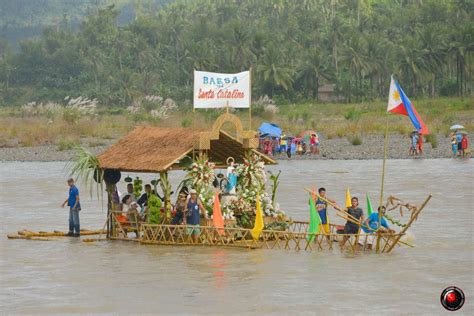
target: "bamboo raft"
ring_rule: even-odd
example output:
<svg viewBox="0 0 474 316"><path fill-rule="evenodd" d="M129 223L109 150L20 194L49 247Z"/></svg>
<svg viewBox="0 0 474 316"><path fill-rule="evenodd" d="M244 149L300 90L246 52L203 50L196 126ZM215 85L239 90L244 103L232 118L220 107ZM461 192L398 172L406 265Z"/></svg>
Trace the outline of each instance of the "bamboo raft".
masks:
<svg viewBox="0 0 474 316"><path fill-rule="evenodd" d="M174 225L141 223L137 222L124 224L118 221L115 214L111 213L110 220L111 224L108 239L134 241L143 244L200 246L211 246L256 249L275 249L303 251L321 251L334 248L334 243L341 241L346 235L348 239L343 250L349 250L354 253L359 250L363 251L372 249L381 253L390 253L396 245L414 247L408 243L400 240L415 220L431 198L430 194L420 207L409 205L412 212L409 220L398 233L380 232L372 234L361 233L357 234L345 234L337 233L337 225L331 224L329 234L320 233L312 234L308 232L309 222L299 221L290 222L289 228L283 231L277 230L263 230L258 239L254 239L251 234L252 230L238 227L227 227L219 228L206 224L199 227L200 233L195 240L186 231L194 227L183 225ZM135 236L129 238L128 233L132 231ZM389 202L396 205L394 200L389 198Z"/></svg>
<svg viewBox="0 0 474 316"><path fill-rule="evenodd" d="M397 245L414 246L400 240L415 220L431 198L430 194L420 207L410 205L404 206L411 209L410 219L398 233L380 232L372 234L361 233L357 234L342 234L337 232L338 225L330 224L330 230L328 234L320 233L312 234L308 232L310 222L300 221L292 221L286 230L262 230L258 239L252 238L251 229L236 227L226 227L220 228L213 226L208 222L199 227L200 233L195 240L186 232L195 226L179 225L155 224L137 222L120 222L116 213L111 212L102 230L81 230L81 235L100 235L99 238L87 238L82 241L91 242L101 240L101 236L106 234L107 239L137 242L142 244L222 247L254 249L274 249L304 251L320 251L334 249L334 243L341 241L345 236L349 237L343 250L348 250L352 253L374 249L375 240L378 246L375 251L383 253L390 253ZM45 241L58 240L66 236L66 232L57 231L49 232L35 232L23 229L16 234L6 235L10 239L40 240ZM400 206L397 199L390 197L388 201L396 207ZM129 236L130 232L134 236Z"/></svg>
<svg viewBox="0 0 474 316"><path fill-rule="evenodd" d="M9 239L24 239L31 240L50 241L59 240L59 237L67 237L67 232L58 231L48 232L42 231L36 232L24 229L17 232L17 234L8 234L7 237ZM93 230L81 229L81 236L90 235L97 235L106 234L106 231L102 230Z"/></svg>

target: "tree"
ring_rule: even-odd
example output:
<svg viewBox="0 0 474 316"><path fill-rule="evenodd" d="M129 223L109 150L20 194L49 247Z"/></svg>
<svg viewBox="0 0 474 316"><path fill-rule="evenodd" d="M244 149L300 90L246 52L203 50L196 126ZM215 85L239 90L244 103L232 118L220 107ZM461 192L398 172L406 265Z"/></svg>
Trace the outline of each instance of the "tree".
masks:
<svg viewBox="0 0 474 316"><path fill-rule="evenodd" d="M330 66L329 55L324 55L325 53L318 49L312 48L305 54L298 68L297 73L297 80L301 81L304 87L304 93L307 97L310 92L312 97L318 99L318 91L320 83L321 78L325 79L329 81L333 78L333 71Z"/></svg>
<svg viewBox="0 0 474 316"><path fill-rule="evenodd" d="M265 87L263 92L269 92L270 96L273 97L275 92L275 88L281 88L285 91L289 90L293 81L293 70L285 64L284 57L281 52L273 45L268 45L265 50L263 57L260 64L256 68L258 74L262 77Z"/></svg>

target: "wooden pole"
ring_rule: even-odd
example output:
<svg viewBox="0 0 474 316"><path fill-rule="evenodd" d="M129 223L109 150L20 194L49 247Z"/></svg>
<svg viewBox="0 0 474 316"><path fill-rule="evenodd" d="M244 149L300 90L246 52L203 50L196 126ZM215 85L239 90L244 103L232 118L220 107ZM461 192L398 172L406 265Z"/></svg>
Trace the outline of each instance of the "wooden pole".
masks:
<svg viewBox="0 0 474 316"><path fill-rule="evenodd" d="M193 104L192 118L193 116L192 121L192 129L194 135L195 133L195 122L196 118L194 105ZM195 160L195 145L193 142L192 155L193 163Z"/></svg>
<svg viewBox="0 0 474 316"><path fill-rule="evenodd" d="M348 217L355 221L359 222L357 218L354 217L350 214L345 211L335 204L325 198L321 196L317 193L306 188L304 188L306 191L312 194L330 205L337 211L341 212L343 215Z"/></svg>
<svg viewBox="0 0 474 316"><path fill-rule="evenodd" d="M401 237L408 229L416 219L419 214L430 200L432 196L430 193L429 195L417 211L413 214L412 214L411 218L404 228L401 230L399 234L395 240L392 244L387 251L387 253L391 252L394 247L398 242Z"/></svg>
<svg viewBox="0 0 474 316"><path fill-rule="evenodd" d="M386 163L387 156L388 140L388 114L386 114L386 124L384 138L384 152L382 169L381 182L381 189L380 193L379 206L382 206L383 202L384 184L385 175ZM380 246L380 236L377 237L376 246L376 252L379 252ZM378 211L378 220L379 228L381 221L382 217L382 213Z"/></svg>
<svg viewBox="0 0 474 316"><path fill-rule="evenodd" d="M359 227L364 226L370 229L370 228L366 226L363 222L361 222L351 215L341 209L336 205L328 200L322 197L318 194L317 193L306 188L303 188L309 193L313 194L333 207L342 214L342 215L338 213L336 215L359 226ZM408 246L415 247L407 243L399 241L399 237L395 242L395 244L400 243L405 244ZM379 235L376 237L378 238L381 236ZM399 233L403 234L403 231Z"/></svg>
<svg viewBox="0 0 474 316"><path fill-rule="evenodd" d="M251 101L251 95L252 91L251 90L251 82L252 74L251 76L252 71L252 67L250 67L249 74L249 130L252 130L252 118Z"/></svg>

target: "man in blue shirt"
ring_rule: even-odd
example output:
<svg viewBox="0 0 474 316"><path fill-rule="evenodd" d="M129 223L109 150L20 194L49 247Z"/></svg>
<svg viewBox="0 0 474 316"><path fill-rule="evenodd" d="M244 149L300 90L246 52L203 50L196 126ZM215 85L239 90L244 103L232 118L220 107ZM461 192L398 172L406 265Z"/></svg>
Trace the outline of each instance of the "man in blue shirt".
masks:
<svg viewBox="0 0 474 316"><path fill-rule="evenodd" d="M67 181L69 188L69 195L67 199L63 202L62 206L63 208L66 204L70 207L69 220L69 231L66 236L80 237L80 230L79 211L81 210L79 192L78 188L76 187L72 178L69 178Z"/></svg>
<svg viewBox="0 0 474 316"><path fill-rule="evenodd" d="M318 197L315 203L317 211L321 220L321 223L318 228L318 232L319 234L322 230L326 236L331 249L330 236L330 228L328 219L327 214L327 207L328 205L326 201L324 201ZM326 195L326 188L322 187L318 189L318 194L323 198L331 202L331 203L335 203L335 201L331 199L329 199Z"/></svg>
<svg viewBox="0 0 474 316"><path fill-rule="evenodd" d="M383 206L379 206L378 211L371 214L365 221L362 227L363 231L367 234L374 234L378 232L386 233L387 232L395 232L390 229L386 220L384 216L386 208ZM371 249L373 243L375 239L375 235L367 236L367 243L368 249ZM380 228L379 225L379 212L383 213L380 222Z"/></svg>
<svg viewBox="0 0 474 316"><path fill-rule="evenodd" d="M317 210L321 220L321 225L322 226L318 227L318 232L319 231L323 230L325 234L329 234L330 233L330 229L329 224L327 218L327 202L322 200L322 199L317 198L315 204ZM322 187L318 189L318 192L319 196L333 203L335 203L336 202L330 199L326 196L326 189Z"/></svg>
<svg viewBox="0 0 474 316"><path fill-rule="evenodd" d="M456 137L458 149L457 147L458 151L457 149L458 156L460 156L462 152L462 140L463 136L460 132L456 130Z"/></svg>

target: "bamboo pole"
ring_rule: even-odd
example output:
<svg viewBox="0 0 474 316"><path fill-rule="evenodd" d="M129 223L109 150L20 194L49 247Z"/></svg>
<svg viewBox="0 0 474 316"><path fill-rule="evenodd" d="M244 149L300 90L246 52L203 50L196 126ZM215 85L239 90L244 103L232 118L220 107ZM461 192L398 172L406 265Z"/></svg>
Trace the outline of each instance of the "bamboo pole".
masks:
<svg viewBox="0 0 474 316"><path fill-rule="evenodd" d="M53 238L56 237L60 237L58 236L51 236L49 237L41 236L15 235L10 234L6 236L9 239L21 239L30 240L49 241L56 241L60 239L58 238Z"/></svg>
<svg viewBox="0 0 474 316"><path fill-rule="evenodd" d="M42 232L35 232L27 230L21 230L23 231L19 231L16 233L20 236L29 237L66 237L67 233L65 232L58 231L50 232L40 231ZM81 235L96 235L104 233L104 229L100 230L81 230Z"/></svg>
<svg viewBox="0 0 474 316"><path fill-rule="evenodd" d="M345 211L334 203L321 196L317 193L307 188L305 188L303 189L312 194L313 194L320 199L324 201L330 205L336 210L342 213L346 216L353 219L353 220L358 221L358 219L354 217L350 214Z"/></svg>
<svg viewBox="0 0 474 316"><path fill-rule="evenodd" d="M416 219L418 215L423 209L432 197L432 194L429 194L425 201L423 203L420 207L412 216L409 221L406 225L400 232L398 236L393 243L389 248L387 251L387 253L391 252L401 237L408 229Z"/></svg>
<svg viewBox="0 0 474 316"><path fill-rule="evenodd" d="M251 76L252 71L252 67L250 67L249 74L249 130L252 130L252 118L251 101L251 92L252 94L251 86L251 82L252 74Z"/></svg>
<svg viewBox="0 0 474 316"><path fill-rule="evenodd" d="M384 152L382 169L381 182L381 189L380 193L379 206L381 206L383 202L384 184L385 175L386 163L387 156L388 140L388 113L386 113L386 124L384 138ZM376 252L379 252L380 246L380 234L377 238L376 245ZM382 213L378 211L378 227L380 227L380 225L382 217Z"/></svg>
<svg viewBox="0 0 474 316"><path fill-rule="evenodd" d="M336 205L328 200L320 196L316 193L306 188L304 188L307 192L315 194L316 196L326 202L332 206L338 211L344 214L345 215L341 215L337 213L335 214L353 223L358 225L359 227L363 226L370 229L370 228L366 226L351 215L346 212L342 210ZM404 242L400 242L400 241L401 235L394 244L400 243L405 244L409 246L414 247L414 246ZM378 241L380 237L380 235L379 234L377 237ZM403 230L399 233L403 235ZM381 214L380 211L379 214Z"/></svg>
<svg viewBox="0 0 474 316"><path fill-rule="evenodd" d="M336 213L336 215L346 220L355 224L359 226L363 226L362 225L361 223L350 218L342 215L338 213Z"/></svg>

